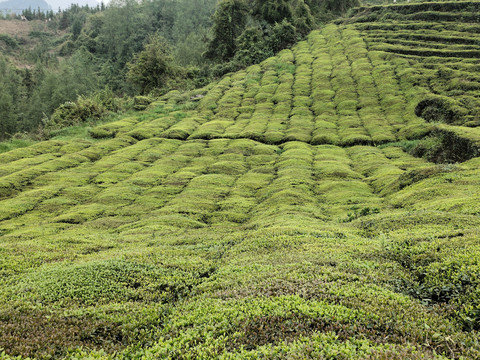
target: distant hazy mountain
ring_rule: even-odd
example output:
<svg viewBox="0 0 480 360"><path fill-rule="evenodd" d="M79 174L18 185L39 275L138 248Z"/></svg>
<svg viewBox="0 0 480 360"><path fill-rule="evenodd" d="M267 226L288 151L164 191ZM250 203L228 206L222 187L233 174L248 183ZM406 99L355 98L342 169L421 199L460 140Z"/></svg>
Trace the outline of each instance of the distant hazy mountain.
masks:
<svg viewBox="0 0 480 360"><path fill-rule="evenodd" d="M96 7L100 2L101 1L93 0L47 0L47 1L51 6L54 11L57 11L59 7L63 10L68 8L70 7L72 3L77 4L81 6L87 5L91 7ZM109 1L104 1L105 4Z"/></svg>
<svg viewBox="0 0 480 360"><path fill-rule="evenodd" d="M63 10L69 8L72 3L77 4L81 6L87 5L91 7L95 7L100 4L100 0L99 1L95 0L8 0L4 1L0 0L0 11L5 12L12 12L21 13L25 9L31 8L32 10L36 10L40 7L41 11L47 11L52 10L56 12L59 8ZM104 3L107 4L110 0L104 0Z"/></svg>
<svg viewBox="0 0 480 360"><path fill-rule="evenodd" d="M32 10L36 10L39 8L43 11L47 11L52 9L50 5L44 0L8 0L0 2L0 11L7 12L12 12L21 13L25 9L31 8Z"/></svg>

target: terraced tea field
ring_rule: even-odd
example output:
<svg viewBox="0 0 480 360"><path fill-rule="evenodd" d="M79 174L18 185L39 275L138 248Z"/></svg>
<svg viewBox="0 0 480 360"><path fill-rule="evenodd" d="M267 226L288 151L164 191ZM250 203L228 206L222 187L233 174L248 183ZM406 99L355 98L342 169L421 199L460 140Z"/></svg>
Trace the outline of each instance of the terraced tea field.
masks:
<svg viewBox="0 0 480 360"><path fill-rule="evenodd" d="M385 6L358 9L357 14L348 22L355 22L354 28L361 32L369 50L381 51L397 54L410 61L422 76L418 77L417 84L426 88L439 99L443 96L450 97L449 108L452 112L444 115L449 123L474 127L479 126L478 113L479 104L478 95L479 86L478 79L478 58L480 54L480 45L477 34L480 29L480 19L478 15L480 8L480 2L461 2L443 3L422 3L413 5ZM434 115L425 113L427 119ZM380 17L385 21L375 22Z"/></svg>
<svg viewBox="0 0 480 360"><path fill-rule="evenodd" d="M477 122L477 56L463 56L477 50L474 17L478 2L443 2L440 8L452 12L435 23L418 9L408 14L406 5L360 9L353 18L311 33L308 39L264 62L227 76L203 89L187 93L172 92L157 100L146 111L92 128L93 140L51 140L0 154L0 349L0 360L22 357L48 358L155 359L305 359L480 359L480 240L480 165ZM469 12L471 24L456 22L454 8ZM396 11L403 19L392 18Z"/></svg>

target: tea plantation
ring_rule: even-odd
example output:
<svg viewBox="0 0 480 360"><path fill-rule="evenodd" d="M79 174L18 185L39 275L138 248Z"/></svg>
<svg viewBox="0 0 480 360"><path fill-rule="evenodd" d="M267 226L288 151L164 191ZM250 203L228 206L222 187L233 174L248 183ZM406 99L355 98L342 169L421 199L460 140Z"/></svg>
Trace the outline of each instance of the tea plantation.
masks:
<svg viewBox="0 0 480 360"><path fill-rule="evenodd" d="M98 359L480 359L480 75L480 2L455 1L356 8L351 17L320 28L291 49L190 93L171 92L137 113L93 128L89 139L54 139L0 154L0 359L51 358Z"/></svg>

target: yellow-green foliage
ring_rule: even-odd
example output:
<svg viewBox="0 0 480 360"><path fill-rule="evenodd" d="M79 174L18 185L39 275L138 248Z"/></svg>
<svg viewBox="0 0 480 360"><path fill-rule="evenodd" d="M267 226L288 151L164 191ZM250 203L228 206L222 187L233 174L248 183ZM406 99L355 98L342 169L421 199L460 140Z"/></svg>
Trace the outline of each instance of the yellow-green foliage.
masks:
<svg viewBox="0 0 480 360"><path fill-rule="evenodd" d="M114 137L117 133L122 132L126 132L131 129L132 129L134 125L139 121L135 118L126 118L121 120L113 122L93 128L90 132L93 138L101 138Z"/></svg>
<svg viewBox="0 0 480 360"><path fill-rule="evenodd" d="M479 137L475 123L478 59L427 59L419 41L459 43L452 51L456 54L478 45L475 25L401 20L385 23L365 22L384 8L361 11L349 25L328 25L311 33L306 40L261 63L228 75L202 89L187 93L172 91L153 102L147 109L91 129L94 140L47 141L0 154L0 358L137 359L479 359L480 302ZM470 117L464 123L446 124L429 123L415 115L415 107L433 91L460 97ZM422 6L456 8L464 2L429 2L395 7L382 13L388 19L396 11L407 17L428 17ZM463 163L436 164L410 154L429 150L432 161L467 153ZM399 57L391 51L415 48L424 55L419 63L410 53ZM437 45L431 53L447 52L450 47Z"/></svg>

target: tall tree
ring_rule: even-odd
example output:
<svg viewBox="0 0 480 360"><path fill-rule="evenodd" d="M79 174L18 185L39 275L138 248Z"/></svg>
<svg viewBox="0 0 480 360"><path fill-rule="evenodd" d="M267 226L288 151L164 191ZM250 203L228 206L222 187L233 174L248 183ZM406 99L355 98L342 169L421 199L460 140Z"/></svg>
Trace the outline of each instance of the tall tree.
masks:
<svg viewBox="0 0 480 360"><path fill-rule="evenodd" d="M139 89L140 93L147 93L156 88L161 88L165 86L167 82L178 74L178 67L174 64L169 44L162 36L157 33L149 38L144 50L135 56L132 62L128 64L127 80Z"/></svg>
<svg viewBox="0 0 480 360"><path fill-rule="evenodd" d="M241 35L245 28L249 12L249 8L244 0L222 0L218 5L218 7L213 17L213 22L214 22L212 30L213 35L211 40L208 45L206 56L206 58L223 61L228 61L234 56L237 48L236 40Z"/></svg>
<svg viewBox="0 0 480 360"><path fill-rule="evenodd" d="M13 100L11 96L0 86L0 139L5 139L13 135L16 131L15 115L14 110Z"/></svg>
<svg viewBox="0 0 480 360"><path fill-rule="evenodd" d="M362 5L360 0L304 0L309 6L313 15L317 18L321 20L327 20L346 13L350 8Z"/></svg>
<svg viewBox="0 0 480 360"><path fill-rule="evenodd" d="M310 7L302 0L294 0L293 9L293 17L291 23L295 26L297 33L303 36L307 35L313 28L315 23L314 19L311 13Z"/></svg>
<svg viewBox="0 0 480 360"><path fill-rule="evenodd" d="M287 0L255 0L253 6L254 4L254 16L261 19L266 21L271 24L280 22L285 19L291 21L293 14L293 10L291 5L291 1Z"/></svg>

